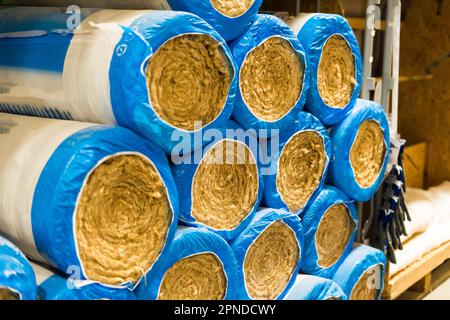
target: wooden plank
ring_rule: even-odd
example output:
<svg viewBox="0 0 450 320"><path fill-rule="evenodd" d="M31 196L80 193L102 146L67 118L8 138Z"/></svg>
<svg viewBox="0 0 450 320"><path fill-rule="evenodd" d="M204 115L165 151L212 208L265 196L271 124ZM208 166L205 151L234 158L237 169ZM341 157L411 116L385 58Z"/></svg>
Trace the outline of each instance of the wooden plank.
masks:
<svg viewBox="0 0 450 320"><path fill-rule="evenodd" d="M432 278L432 274L430 273L424 277L413 285L409 290L412 291L420 293L427 293L431 292L432 288L431 289Z"/></svg>
<svg viewBox="0 0 450 320"><path fill-rule="evenodd" d="M435 290L438 287L448 279L450 278L450 260L447 260L446 262L432 272L431 275L432 280L431 285L431 291ZM395 299L402 300L421 300L426 297L429 293L428 292L424 293L416 292L408 290Z"/></svg>
<svg viewBox="0 0 450 320"><path fill-rule="evenodd" d="M438 248L430 252L417 261L412 264L406 269L400 272L389 280L385 290L383 293L383 298L388 299L395 299L410 288L417 282L423 278L445 262L450 258L450 242L447 242Z"/></svg>

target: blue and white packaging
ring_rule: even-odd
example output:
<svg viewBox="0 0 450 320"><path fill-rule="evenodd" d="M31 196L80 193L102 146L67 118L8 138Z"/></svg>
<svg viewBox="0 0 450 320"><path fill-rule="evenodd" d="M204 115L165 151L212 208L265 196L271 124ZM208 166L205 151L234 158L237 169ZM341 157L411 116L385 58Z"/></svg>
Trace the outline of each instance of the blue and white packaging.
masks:
<svg viewBox="0 0 450 320"><path fill-rule="evenodd" d="M239 73L238 90L233 114L233 118L244 128L257 130L256 134L259 134L259 130L270 130L274 129L283 130L296 120L299 112L303 109L309 90L309 65L307 56L304 49L288 25L275 16L263 14L259 14L249 29L238 38L230 43L230 48L236 62ZM301 66L303 70L301 88L298 98L288 111L276 119L268 121L256 114L247 104L244 97L242 86L247 84L242 79L242 70L245 63L250 54L256 49L265 45L269 39L285 39L298 57ZM268 95L273 93L273 89L268 92L257 92L262 96L261 101ZM268 71L267 77L273 77L280 75L272 74ZM282 80L269 78L268 81L282 81ZM281 98L284 92L275 92Z"/></svg>
<svg viewBox="0 0 450 320"><path fill-rule="evenodd" d="M270 299L282 300L294 284L302 262L304 257L303 247L304 243L303 236L303 229L299 217L284 210L266 209L261 208L254 217L250 223L231 244L234 253L238 263L239 279L244 290L241 299L249 300ZM277 243L269 243L267 247L268 251L264 252L264 259L257 259L254 263L261 264L258 271L264 273L269 277L262 287L276 283L276 287L273 292L268 293L271 296L253 296L249 284L255 282L261 281L261 279L246 279L246 261L252 248L257 240L264 235L267 230L279 222L291 232L295 239L298 258L295 262L295 266L288 273L285 280L280 280L282 275L278 274L279 269L277 264L281 261L273 262L274 255L280 255L281 250L286 248L281 248L280 245L287 245L291 243L283 242L287 239L276 239ZM289 258L277 256L274 258ZM283 244L279 243L281 240ZM266 290L268 288L261 288Z"/></svg>
<svg viewBox="0 0 450 320"><path fill-rule="evenodd" d="M384 276L386 269L386 258L383 252L377 249L367 246L357 244L348 256L339 267L334 276L333 279L343 290L346 294L349 300L374 299L380 299L384 288Z"/></svg>
<svg viewBox="0 0 450 320"><path fill-rule="evenodd" d="M263 204L268 207L287 210L294 213L301 214L305 211L320 191L325 183L329 164L332 157L332 146L326 129L317 118L310 114L305 112L300 112L297 117L296 121L287 129L281 132L280 136L271 139L268 143L271 150L276 152L263 158L264 165L270 167L267 173L264 177L264 193ZM295 204L296 208L292 208L294 204L289 204L284 194L280 191L278 179L280 174L280 160L284 153L288 144L295 138L308 133L313 133L319 136L319 140L320 148L313 143L312 145L304 145L300 148L315 148L310 150L306 149L301 155L303 159L312 151L319 152L321 148L324 155L324 159L317 155L311 158L311 163L306 167L300 168L294 165L294 170L304 170L298 174L305 178L308 185L304 185L296 186L298 191L303 188L308 187L311 189L304 199L303 203ZM274 151L275 139L279 139L277 141L278 148ZM315 177L312 182L307 179L314 175ZM290 174L287 171L286 175Z"/></svg>
<svg viewBox="0 0 450 320"><path fill-rule="evenodd" d="M92 280L87 277L79 252L80 248L76 238L75 223L81 193L95 169L115 156L131 155L147 161L154 169L162 184L167 198L170 217L167 221L167 228L164 242L150 269L158 265L161 261L160 256L166 252L175 232L178 219L178 199L177 192L165 153L157 146L124 128L69 121L39 118L0 113L0 144L5 152L0 153L0 232L16 243L21 250L34 260L48 264L63 272L78 268L81 280ZM108 225L112 228L122 228L123 221L120 216ZM133 287L137 284L127 282L114 285L118 287ZM102 223L106 223L104 217L99 217ZM132 240L133 244L139 244L139 240Z"/></svg>
<svg viewBox="0 0 450 320"><path fill-rule="evenodd" d="M264 0L238 0L232 1L210 0L126 0L128 1L116 0L101 1L95 0L79 0L75 3L83 7L94 8L101 7L123 9L144 9L184 11L192 13L200 17L210 24L213 28L217 30L226 41L232 40L244 32L252 23L263 1ZM20 0L18 2L23 5L60 6L64 5L68 7L75 2L68 0Z"/></svg>
<svg viewBox="0 0 450 320"><path fill-rule="evenodd" d="M353 201L335 187L325 186L303 216L302 222L304 233L304 258L301 269L303 273L331 279L339 265L344 260L351 250L353 246L358 228L358 213ZM337 206L345 206L333 211L328 210ZM320 228L324 228L320 235L320 240L318 237ZM322 248L324 245L331 246Z"/></svg>
<svg viewBox="0 0 450 320"><path fill-rule="evenodd" d="M185 12L84 9L67 13L58 8L25 8L0 9L0 112L5 112L36 116L123 126L153 141L169 153L177 142L173 136L184 135L192 137L196 131L218 127L231 116L236 93L236 78L233 57L224 39L205 21L193 14ZM230 81L223 86L229 90L224 102L205 123L184 128L166 117L162 111L157 111L149 89L150 77L147 73L152 60L165 43L184 35L205 35L217 45L227 66ZM187 88L179 76L180 92ZM175 112L176 116L183 117L177 113L184 108L178 108ZM204 79L195 82L201 87Z"/></svg>
<svg viewBox="0 0 450 320"><path fill-rule="evenodd" d="M35 263L33 263L32 266L36 275L38 286L38 295L40 300L81 300L85 301L92 300L136 300L135 294L127 288L118 289L105 286L85 280L77 280Z"/></svg>
<svg viewBox="0 0 450 320"><path fill-rule="evenodd" d="M22 252L17 247L7 240L0 236L0 290L6 290L8 294L20 300L36 300L37 296L37 289L36 278L32 268L29 262Z"/></svg>
<svg viewBox="0 0 450 320"><path fill-rule="evenodd" d="M334 281L327 279L309 275L299 274L293 287L284 300L347 300L347 297L343 291Z"/></svg>
<svg viewBox="0 0 450 320"><path fill-rule="evenodd" d="M258 144L255 137L248 134L234 122L229 119L224 127L214 131L210 130L207 138L210 142L203 149L198 149L191 154L183 155L177 160L172 159L176 164L171 168L178 191L180 203L180 222L188 226L203 227L222 236L227 241L236 237L248 224L259 207L263 192L263 180L260 167L258 163ZM255 166L256 173L250 178L246 175L241 175L237 178L237 171L228 172L226 178L222 177L207 179L208 187L203 184L198 187L202 190L193 188L201 168L213 164L216 158L212 158L212 164L207 156L222 143L226 145L229 141L237 144L236 152L239 158L247 149L250 159L232 158L230 164L238 166L242 164L250 164ZM236 226L228 227L229 226L214 227L206 221L212 217L200 218L194 214L193 200L196 196L196 192L201 192L205 187L208 191L201 200L209 206L225 211L224 206L234 206L240 200L248 202L252 200L251 208L245 214ZM238 179L246 179L251 184L248 193L243 192L242 183L232 184L225 179ZM224 192L230 191L234 196L226 202L217 202ZM220 224L221 214L217 214L217 219ZM203 198L209 196L210 200ZM228 165L228 154L226 160Z"/></svg>
<svg viewBox="0 0 450 320"><path fill-rule="evenodd" d="M310 89L306 104L306 109L317 117L325 126L330 126L340 122L355 104L360 92L362 83L362 58L358 42L347 20L339 15L315 13L313 14L301 14L289 23L294 32L305 49L310 62ZM322 58L323 49L328 40L334 36L340 36L346 41L353 55L355 69L354 74L353 92L347 104L343 108L326 105L320 94L318 82L319 68ZM333 73L333 70L328 71Z"/></svg>
<svg viewBox="0 0 450 320"><path fill-rule="evenodd" d="M213 254L220 262L222 266L222 270L226 278L226 291L224 294L224 299L229 300L237 299L242 295L240 285L237 276L237 263L232 250L228 243L220 236L203 228L179 227L176 233L170 249L165 257L164 264L157 271L147 275L146 279L141 282L136 291L137 299L148 300L154 300L158 299L165 274L175 263L184 259L195 256L205 254ZM200 284L194 279L183 281L180 278L179 285L188 284L189 288L182 287L169 289L182 291L191 290L188 294L192 295L192 288L196 288L195 292L201 291L202 287L196 287ZM203 272L199 268L196 272ZM189 300L197 299L193 296Z"/></svg>
<svg viewBox="0 0 450 320"><path fill-rule="evenodd" d="M346 118L342 122L331 129L330 136L332 142L334 157L330 164L328 182L336 186L354 200L363 202L370 200L379 188L383 180L389 158L390 150L390 130L387 115L381 106L375 102L359 99L354 108ZM382 157L383 162L376 178L370 186L362 186L357 179L355 170L351 160L351 151L358 136L359 128L366 121L374 121L382 131L385 153ZM377 156L372 150L368 150L364 157L357 157L359 161L368 157ZM374 136L367 136L368 140L367 145L370 141L369 147L374 147ZM362 169L366 166L361 165Z"/></svg>

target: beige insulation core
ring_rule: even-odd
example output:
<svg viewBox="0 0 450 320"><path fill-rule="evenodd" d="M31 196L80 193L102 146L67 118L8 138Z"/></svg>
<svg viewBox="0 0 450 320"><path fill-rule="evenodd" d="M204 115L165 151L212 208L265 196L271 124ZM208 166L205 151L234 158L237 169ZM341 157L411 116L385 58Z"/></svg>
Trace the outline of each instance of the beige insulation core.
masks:
<svg viewBox="0 0 450 320"><path fill-rule="evenodd" d="M301 60L291 45L290 42L280 37L271 37L255 48L247 55L240 72L240 87L243 98L247 106L256 117L265 121L276 121L284 117L294 106L297 102L302 92L303 76L303 68Z"/></svg>
<svg viewBox="0 0 450 320"><path fill-rule="evenodd" d="M279 169L277 175L277 189L285 203L291 212L297 212L305 206L307 202L319 185L325 169L327 158L323 138L319 133L312 131L300 132L293 136L283 149L279 162Z"/></svg>
<svg viewBox="0 0 450 320"><path fill-rule="evenodd" d="M355 223L351 216L347 207L343 204L335 204L327 209L319 224L315 237L315 242L318 255L318 264L323 268L328 268L336 264L341 257L346 247L355 228Z"/></svg>
<svg viewBox="0 0 450 320"><path fill-rule="evenodd" d="M258 197L258 188L259 184L258 175L258 167L251 151L245 144L236 141L226 140L222 140L208 150L198 168L193 180L192 203L192 216L199 222L217 230L231 230L236 228L248 215L253 209Z"/></svg>
<svg viewBox="0 0 450 320"><path fill-rule="evenodd" d="M170 125L179 129L190 131L194 131L194 122L201 122L203 127L214 121L220 114L226 102L233 74L232 66L219 42L207 35L195 34L189 34L176 37L168 41L159 48L150 61L146 71L147 77L147 83L153 108L159 117Z"/></svg>
<svg viewBox="0 0 450 320"><path fill-rule="evenodd" d="M380 289L376 288L374 281L376 276L382 274L382 267L378 265L373 268L368 269L360 278L352 290L350 296L350 300L377 300L379 296Z"/></svg>
<svg viewBox="0 0 450 320"><path fill-rule="evenodd" d="M383 166L386 153L386 146L384 140L384 133L380 126L376 121L370 120L365 120L360 126L355 140L350 151L350 161L357 183L364 188L369 188L375 183L379 176Z"/></svg>
<svg viewBox="0 0 450 320"><path fill-rule="evenodd" d="M240 16L246 13L250 8L253 4L255 0L211 0L213 7L218 11L224 15L231 18Z"/></svg>
<svg viewBox="0 0 450 320"><path fill-rule="evenodd" d="M75 221L75 228L78 251L87 279L115 285L130 281L135 283L144 275L157 259L166 241L166 236L172 220L172 212L164 184L153 164L143 156L130 154L114 156L104 161L92 171L87 180L79 198Z"/></svg>
<svg viewBox="0 0 450 320"><path fill-rule="evenodd" d="M350 100L356 84L355 73L355 61L350 47L345 38L339 35L332 35L326 42L323 48L318 70L318 88L320 96L326 105L332 108L342 109L346 107Z"/></svg>
<svg viewBox="0 0 450 320"><path fill-rule="evenodd" d="M6 288L0 288L0 301L11 300L20 300L20 296L17 293L10 290Z"/></svg>
<svg viewBox="0 0 450 320"><path fill-rule="evenodd" d="M283 222L277 221L267 228L248 249L244 262L244 271L246 288L249 295L252 299L259 300L272 300L277 298L283 291L290 280L300 258L300 251L295 233L290 227Z"/></svg>
<svg viewBox="0 0 450 320"><path fill-rule="evenodd" d="M161 285L158 297L161 300L222 300L225 298L227 286L227 279L221 262L216 255L209 253L204 253L182 259L173 264L165 273Z"/></svg>

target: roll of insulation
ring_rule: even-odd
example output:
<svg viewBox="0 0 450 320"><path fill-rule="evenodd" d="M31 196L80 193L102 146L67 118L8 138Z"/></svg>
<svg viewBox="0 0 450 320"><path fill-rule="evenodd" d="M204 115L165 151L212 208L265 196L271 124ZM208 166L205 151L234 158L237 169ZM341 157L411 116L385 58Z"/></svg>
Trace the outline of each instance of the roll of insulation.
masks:
<svg viewBox="0 0 450 320"><path fill-rule="evenodd" d="M386 258L383 252L379 250L363 245L357 245L351 252L350 254L339 267L333 279L344 291L350 300L376 300L380 299L384 286L384 275L386 263Z"/></svg>
<svg viewBox="0 0 450 320"><path fill-rule="evenodd" d="M339 124L331 129L330 136L332 141L334 157L330 164L329 182L338 187L354 200L359 201L366 201L370 200L377 190L384 178L384 174L388 163L390 151L390 132L388 120L386 114L381 106L374 102L365 100L358 99L357 104L347 117Z"/></svg>
<svg viewBox="0 0 450 320"><path fill-rule="evenodd" d="M240 125L247 129L277 129L282 130L288 127L296 118L299 112L303 109L309 89L308 65L304 50L289 26L277 17L268 15L259 15L249 29L237 39L229 44L239 70L238 90L233 117Z"/></svg>
<svg viewBox="0 0 450 320"><path fill-rule="evenodd" d="M308 274L331 279L339 265L352 249L358 227L358 213L353 201L336 188L325 186L303 216L302 222L304 233L304 249L305 257L301 268L302 272Z"/></svg>
<svg viewBox="0 0 450 320"><path fill-rule="evenodd" d="M314 13L316 14L303 14L288 22L306 51L310 65L310 88L306 106L307 110L317 116L321 122L328 126L333 125L341 121L354 106L361 90L362 78L362 59L358 42L347 20L340 15Z"/></svg>
<svg viewBox="0 0 450 320"><path fill-rule="evenodd" d="M189 226L205 227L210 230L219 234L227 240L234 239L249 222L259 206L263 191L263 182L258 161L258 144L255 137L249 141L244 131L234 121L228 121L225 127L220 130L209 132L211 141L203 150L199 149L180 160L181 162L173 167L174 178L178 189L180 204L180 221Z"/></svg>
<svg viewBox="0 0 450 320"><path fill-rule="evenodd" d="M31 263L36 275L38 286L38 295L40 300L137 300L133 292L126 288L119 289L107 287L100 284L84 280L75 280L76 273L70 277L69 277L48 268L35 263Z"/></svg>
<svg viewBox="0 0 450 320"><path fill-rule="evenodd" d="M254 217L251 222L231 244L238 262L241 285L244 289L242 299L265 300L283 299L295 282L303 258L303 235L302 226L299 217L283 210L267 209L261 209Z"/></svg>
<svg viewBox="0 0 450 320"><path fill-rule="evenodd" d="M271 208L280 208L285 209L293 213L302 213L319 193L325 182L331 155L332 146L325 127L312 115L305 112L301 112L296 120L288 130L282 131L280 136L271 139L270 144L271 150L275 149L273 154L263 160L265 165L270 167L269 171L264 177L264 205Z"/></svg>
<svg viewBox="0 0 450 320"><path fill-rule="evenodd" d="M264 0L165 0L129 0L125 1L121 0L79 0L75 2L82 7L97 8L138 9L173 10L190 12L202 18L218 31L226 41L232 40L244 32L252 23L263 1ZM10 2L14 4L52 6L71 6L75 1L67 0L5 0L6 3Z"/></svg>
<svg viewBox="0 0 450 320"><path fill-rule="evenodd" d="M23 252L38 261L44 262L66 273L75 268L79 269L80 279L101 283L115 287L134 287L146 272L157 266L173 238L178 218L178 205L177 192L166 156L160 148L124 128L69 121L29 117L0 113L0 144L5 152L0 153L0 232L16 243Z"/></svg>
<svg viewBox="0 0 450 320"><path fill-rule="evenodd" d="M28 260L18 248L6 239L0 236L0 300L36 300L37 296L37 289L36 278L32 268Z"/></svg>
<svg viewBox="0 0 450 320"><path fill-rule="evenodd" d="M226 43L214 29L201 19L191 13L166 11L83 10L79 13L66 13L57 8L14 8L0 10L0 111L28 115L84 121L105 124L118 124L152 140L170 153L180 136L193 140L193 147L197 147L194 132L219 126L231 116L235 98L236 82L233 59Z"/></svg>
<svg viewBox="0 0 450 320"><path fill-rule="evenodd" d="M347 297L343 291L334 281L327 279L314 276L299 274L293 287L289 293L284 300L347 300Z"/></svg>
<svg viewBox="0 0 450 320"><path fill-rule="evenodd" d="M177 231L174 240L166 257L164 265L158 271L147 277L147 281L142 281L136 291L138 299L183 300L213 300L236 299L241 296L237 274L237 263L229 244L220 236L205 229L180 227Z"/></svg>

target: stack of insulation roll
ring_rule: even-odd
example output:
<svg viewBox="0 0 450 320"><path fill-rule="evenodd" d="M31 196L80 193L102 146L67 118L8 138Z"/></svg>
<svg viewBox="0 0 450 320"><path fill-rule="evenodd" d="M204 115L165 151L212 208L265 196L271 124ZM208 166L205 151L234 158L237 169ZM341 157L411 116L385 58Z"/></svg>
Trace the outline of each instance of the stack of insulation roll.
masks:
<svg viewBox="0 0 450 320"><path fill-rule="evenodd" d="M358 43L347 21L338 15L313 14L292 19L289 24L272 15L257 14L262 0L235 1L205 0L117 1L101 1L106 9L27 7L0 9L0 147L8 152L0 153L0 234L16 245L0 240L0 298L59 300L121 300L320 299L378 299L381 294L385 261L382 252L354 243L359 222L355 202L369 200L381 185L389 156L389 125L383 109L376 103L358 99L361 83L361 56ZM9 267L21 275L16 286L11 285ZM33 1L34 5L60 5L62 1ZM89 8L100 3L87 0L79 2ZM1 262L12 258L15 264Z"/></svg>

